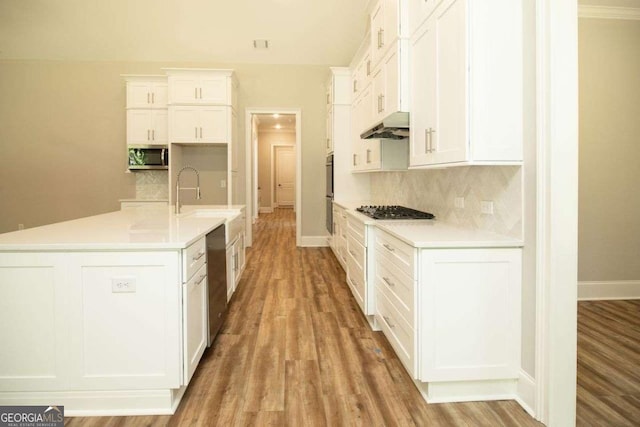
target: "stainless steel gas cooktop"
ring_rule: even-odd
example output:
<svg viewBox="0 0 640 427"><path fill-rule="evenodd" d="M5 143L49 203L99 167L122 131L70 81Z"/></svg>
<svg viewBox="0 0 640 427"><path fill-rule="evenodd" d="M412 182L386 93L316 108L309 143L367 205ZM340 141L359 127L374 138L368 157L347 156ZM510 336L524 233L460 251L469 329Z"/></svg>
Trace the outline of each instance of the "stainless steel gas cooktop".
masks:
<svg viewBox="0 0 640 427"><path fill-rule="evenodd" d="M436 217L432 214L397 205L392 205L390 206L362 206L356 209L357 211L374 219L387 220L391 220L395 219L399 220L420 219L433 219Z"/></svg>

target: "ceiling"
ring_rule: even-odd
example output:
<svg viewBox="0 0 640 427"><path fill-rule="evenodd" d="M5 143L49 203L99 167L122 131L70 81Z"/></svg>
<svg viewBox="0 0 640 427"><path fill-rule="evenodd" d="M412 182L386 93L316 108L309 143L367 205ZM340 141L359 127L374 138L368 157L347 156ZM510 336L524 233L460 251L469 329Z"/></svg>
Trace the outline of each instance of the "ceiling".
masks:
<svg viewBox="0 0 640 427"><path fill-rule="evenodd" d="M267 114L257 114L258 122L258 132L284 132L288 133L295 132L295 115L291 114L281 114L277 115ZM275 127L279 124L279 128Z"/></svg>
<svg viewBox="0 0 640 427"><path fill-rule="evenodd" d="M0 0L0 59L80 60L85 61L184 61L236 63L347 65L358 47L366 31L366 9L368 0L99 0ZM256 50L253 46L253 39L268 39L270 47L266 50Z"/></svg>

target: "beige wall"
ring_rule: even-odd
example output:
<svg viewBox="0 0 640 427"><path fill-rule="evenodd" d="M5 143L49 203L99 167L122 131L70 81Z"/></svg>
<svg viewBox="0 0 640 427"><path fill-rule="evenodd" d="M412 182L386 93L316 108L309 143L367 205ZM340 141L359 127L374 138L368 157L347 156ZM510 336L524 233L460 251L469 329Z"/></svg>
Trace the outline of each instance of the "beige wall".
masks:
<svg viewBox="0 0 640 427"><path fill-rule="evenodd" d="M640 87L638 83L640 74L640 21L595 19L580 19L579 26L580 117L579 192L579 254L578 281L640 280L640 194L637 187L640 182Z"/></svg>
<svg viewBox="0 0 640 427"><path fill-rule="evenodd" d="M258 137L258 184L261 189L261 196L260 207L269 208L272 206L273 198L271 183L272 149L273 145L295 145L295 133L273 132L259 132Z"/></svg>
<svg viewBox="0 0 640 427"><path fill-rule="evenodd" d="M299 108L302 112L302 236L324 235L324 196L323 181L315 178L324 174L324 125L325 121L324 86L328 73L327 67L317 66L198 63L0 61L0 232L13 231L21 223L31 227L119 209L118 199L135 197L135 175L126 171L125 134L125 85L121 74L160 74L163 67L235 68L240 83L238 117L241 146L240 157L239 190L244 195L245 186L244 165L245 107Z"/></svg>

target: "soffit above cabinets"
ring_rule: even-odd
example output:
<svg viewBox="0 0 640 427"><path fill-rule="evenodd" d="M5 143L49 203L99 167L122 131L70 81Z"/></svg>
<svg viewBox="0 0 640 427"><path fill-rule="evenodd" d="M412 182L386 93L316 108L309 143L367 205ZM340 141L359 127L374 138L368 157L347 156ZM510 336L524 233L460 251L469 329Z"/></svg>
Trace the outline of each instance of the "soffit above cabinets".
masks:
<svg viewBox="0 0 640 427"><path fill-rule="evenodd" d="M236 0L232 1L212 0L111 0L107 2L98 0L32 0L0 2L0 59L108 61L200 61L224 63L308 64L313 65L348 64L365 32L367 0L325 0L321 1L277 0ZM256 39L269 39L269 49L255 49L252 42Z"/></svg>

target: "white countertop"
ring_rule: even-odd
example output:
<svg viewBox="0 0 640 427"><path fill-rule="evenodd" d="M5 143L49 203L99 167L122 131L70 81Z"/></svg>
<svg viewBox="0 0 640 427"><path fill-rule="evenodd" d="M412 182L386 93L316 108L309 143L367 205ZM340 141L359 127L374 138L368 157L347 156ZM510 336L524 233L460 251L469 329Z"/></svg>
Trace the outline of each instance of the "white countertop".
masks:
<svg viewBox="0 0 640 427"><path fill-rule="evenodd" d="M73 251L96 250L154 250L183 249L210 231L239 215L243 205L199 205L197 206L183 206L181 215L175 215L173 206L155 206L134 208L8 233L0 234L0 251Z"/></svg>
<svg viewBox="0 0 640 427"><path fill-rule="evenodd" d="M485 230L460 227L455 225L442 222L437 219L433 220L375 220L354 210L363 205L370 205L370 202L333 201L334 203L346 209L348 214L367 225L371 225L389 233L395 237L416 248L470 248L511 247L523 247L523 240Z"/></svg>

